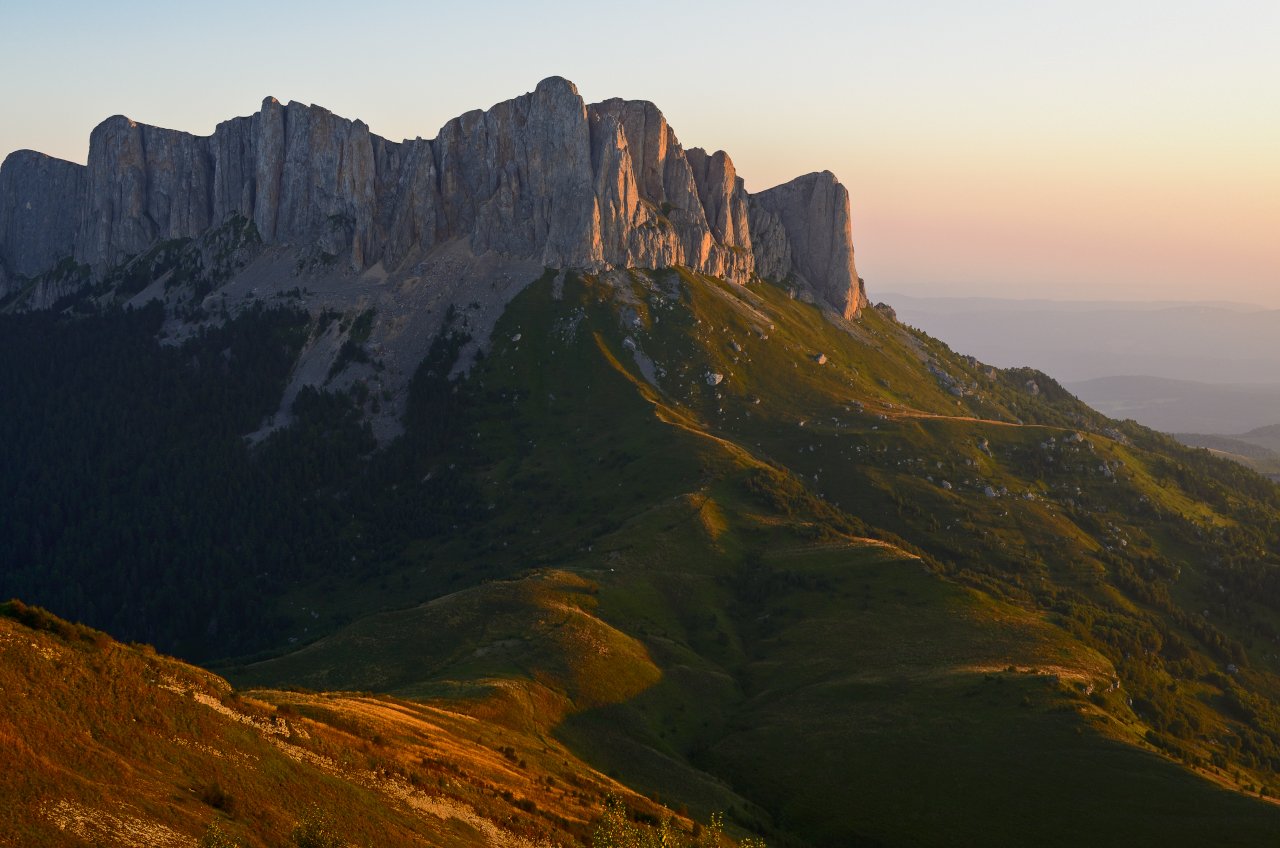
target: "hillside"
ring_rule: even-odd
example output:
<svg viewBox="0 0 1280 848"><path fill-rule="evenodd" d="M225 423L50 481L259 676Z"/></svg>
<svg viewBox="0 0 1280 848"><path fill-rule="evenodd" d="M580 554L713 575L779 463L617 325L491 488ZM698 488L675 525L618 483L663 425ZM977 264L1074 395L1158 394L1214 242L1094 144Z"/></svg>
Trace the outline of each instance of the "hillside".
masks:
<svg viewBox="0 0 1280 848"><path fill-rule="evenodd" d="M557 743L474 717L458 702L449 709L368 693L322 694L299 691L235 691L221 678L139 646L123 646L104 635L15 602L0 606L0 688L11 695L0 701L0 742L7 767L0 785L0 820L7 844L54 846L115 845L189 846L199 844L258 846L297 845L500 846L518 848L656 832L664 825L691 847L721 845L717 833L636 794L590 768Z"/></svg>
<svg viewBox="0 0 1280 848"><path fill-rule="evenodd" d="M1274 478L1280 475L1280 454L1253 441L1240 437L1222 436L1209 434L1177 433L1173 436L1183 443L1195 447L1202 447L1217 455L1236 461L1264 475Z"/></svg>
<svg viewBox="0 0 1280 848"><path fill-rule="evenodd" d="M316 488L307 511L336 502L343 512L307 524L317 562L269 583L220 584L226 609L248 600L283 625L275 649L331 634L273 660L220 666L237 685L380 692L446 708L461 701L495 724L550 739L641 792L675 800L703 818L724 809L735 826L806 844L923 844L965 833L993 844L1054 843L1139 829L1191 845L1240 815L1242 842L1270 805L1233 807L1274 779L1275 656L1260 646L1275 626L1267 557L1277 493L1271 485L1134 426L1108 422L1036 372L993 371L871 310L843 325L766 282L742 287L688 272L545 275L518 295L497 324L492 345L465 377L447 377L463 338L446 335L415 380L404 437L380 452L337 412L376 404L374 395L316 395L317 410L247 453L248 467L287 468L311 455L325 461L300 479ZM1116 813L1065 830L1063 798L1110 786ZM944 794L912 792L926 772L952 789ZM973 815L997 796L1018 815ZM455 526L419 522L450 502ZM834 776L821 762L860 762ZM837 799L864 798L851 813Z"/></svg>
<svg viewBox="0 0 1280 848"><path fill-rule="evenodd" d="M1275 452L1280 452L1280 423L1257 428L1241 435L1239 438L1244 441L1252 443Z"/></svg>
<svg viewBox="0 0 1280 848"><path fill-rule="evenodd" d="M492 552L521 543L526 562L558 569L361 621L298 652L231 672L233 680L389 691L420 698L516 677L572 704L540 714L574 746L644 789L682 797L696 810L725 806L755 830L775 828L822 845L869 838L920 842L959 832L1013 845L1029 833L1049 845L1062 833L1060 797L1117 779L1116 792L1155 803L1182 777L1152 755L1161 750L1229 785L1259 785L1266 777L1236 768L1214 737L1251 739L1254 725L1221 709L1238 687L1221 669L1248 650L1236 640L1273 624L1268 602L1225 605L1227 632L1181 610L1173 595L1203 603L1203 580L1226 575L1196 568L1184 552L1205 546L1204 526L1226 526L1239 508L1275 510L1276 490L1223 464L1204 463L1140 428L1118 429L1036 374L989 371L872 312L842 329L768 284L742 289L702 277L671 275L566 279L558 298L549 275L520 295L499 324L493 349L457 390L468 416L468 451L494 515L480 544ZM587 658L533 621L505 623L512 599L564 571L600 582L597 616L642 643L649 656L611 664L609 681L662 678L642 694L578 695ZM931 803L931 823L905 837L910 784L941 761L948 785L976 787ZM992 784L1025 819L972 818ZM1137 803L1118 816L1148 833L1175 808ZM1270 653L1261 652L1248 679L1255 692L1274 691ZM840 752L865 764L839 778L813 765ZM1259 501L1180 487L1176 474L1198 487L1239 483ZM728 782L742 798L707 795L705 771ZM1016 767L1037 763L1036 750L1062 764L1050 775ZM866 798L865 809L832 815L840 797ZM918 699L921 712L908 723L883 723ZM876 725L883 749L851 728ZM1200 826L1178 817L1176 840ZM597 528L583 519L620 515ZM1266 573L1241 562L1239 575ZM993 769L1006 748L1014 760Z"/></svg>
<svg viewBox="0 0 1280 848"><path fill-rule="evenodd" d="M1235 436L1194 433L1180 433L1174 434L1179 441L1191 446L1204 448L1216 454L1240 463L1280 483L1280 424L1258 428Z"/></svg>

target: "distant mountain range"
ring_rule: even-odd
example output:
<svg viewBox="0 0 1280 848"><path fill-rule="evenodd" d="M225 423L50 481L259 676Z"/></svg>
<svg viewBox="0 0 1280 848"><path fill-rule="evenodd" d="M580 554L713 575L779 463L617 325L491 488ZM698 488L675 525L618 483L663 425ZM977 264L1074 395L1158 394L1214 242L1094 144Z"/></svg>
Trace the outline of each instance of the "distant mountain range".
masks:
<svg viewBox="0 0 1280 848"><path fill-rule="evenodd" d="M990 298L927 297L887 294L882 299L893 307L901 320L947 341L951 346L1003 367L1028 365L1058 376L1069 390L1101 412L1170 433L1224 435L1240 434L1280 422L1280 322L1280 311L1249 304L1226 302L1137 302L1022 300ZM1243 454L1227 450L1234 459Z"/></svg>
<svg viewBox="0 0 1280 848"><path fill-rule="evenodd" d="M1147 376L1113 376L1067 383L1067 388L1091 406L1112 417L1133 419L1153 428L1167 432L1194 432L1218 434L1236 434L1280 422L1280 384L1221 384Z"/></svg>
<svg viewBox="0 0 1280 848"><path fill-rule="evenodd" d="M1220 302L1189 303L1020 300L985 298L928 298L889 293L878 298L892 306L901 320L946 341L955 348L1001 367L1029 366L1041 369L1067 383L1121 375L1136 375L1215 384L1275 384L1280 391L1280 311L1252 305ZM1255 425L1247 425L1230 431L1239 432Z"/></svg>

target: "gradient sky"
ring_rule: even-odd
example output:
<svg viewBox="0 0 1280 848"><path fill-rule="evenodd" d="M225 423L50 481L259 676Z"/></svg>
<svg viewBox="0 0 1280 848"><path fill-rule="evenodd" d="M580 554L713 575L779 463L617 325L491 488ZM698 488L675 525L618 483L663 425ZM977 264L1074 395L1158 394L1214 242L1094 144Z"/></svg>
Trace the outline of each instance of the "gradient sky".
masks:
<svg viewBox="0 0 1280 848"><path fill-rule="evenodd" d="M27 147L83 163L90 129L111 114L207 135L222 118L252 113L265 95L323 105L390 138L433 137L446 119L518 95L553 73L570 78L590 102L613 96L653 100L661 107L685 145L728 150L751 191L815 170L833 170L851 191L858 268L872 292L1058 298L1240 300L1280 308L1280 2L1118 0L1062 2L805 2L643 3L412 2L71 2L14 0L0 16L0 154Z"/></svg>

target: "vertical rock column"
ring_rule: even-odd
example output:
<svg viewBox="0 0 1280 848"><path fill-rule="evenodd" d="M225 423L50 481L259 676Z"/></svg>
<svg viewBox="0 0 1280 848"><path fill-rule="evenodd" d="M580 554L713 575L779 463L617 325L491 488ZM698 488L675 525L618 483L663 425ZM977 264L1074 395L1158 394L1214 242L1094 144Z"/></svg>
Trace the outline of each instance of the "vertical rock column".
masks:
<svg viewBox="0 0 1280 848"><path fill-rule="evenodd" d="M72 255L80 218L86 171L84 166L51 157L29 150L11 153L0 166L0 298L22 277L32 277L46 270L61 258Z"/></svg>
<svg viewBox="0 0 1280 848"><path fill-rule="evenodd" d="M812 288L815 294L848 318L854 317L867 302L854 265L848 193L830 171L806 175L774 188L751 196L753 233L755 237L757 272L764 276L785 276L788 269ZM789 247L790 263L781 255L784 240Z"/></svg>

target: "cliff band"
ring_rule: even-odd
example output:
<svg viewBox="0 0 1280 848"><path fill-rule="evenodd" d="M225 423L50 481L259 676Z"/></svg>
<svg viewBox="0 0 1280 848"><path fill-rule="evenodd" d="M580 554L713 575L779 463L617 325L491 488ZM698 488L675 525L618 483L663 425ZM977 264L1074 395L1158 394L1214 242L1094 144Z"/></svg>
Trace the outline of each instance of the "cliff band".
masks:
<svg viewBox="0 0 1280 848"><path fill-rule="evenodd" d="M570 81L552 76L526 95L454 118L431 140L389 141L371 133L363 122L343 119L322 108L267 98L257 114L222 122L208 138L140 124L119 115L94 129L85 167L29 151L15 151L0 165L0 298L68 256L100 274L161 240L195 237L237 215L252 221L265 243L310 246L348 259L354 269L395 268L448 241L463 240L476 256L490 252L547 266L588 269L685 267L740 283L755 275L796 286L848 319L867 303L854 265L847 191L830 172L809 174L767 191L749 195L726 153L683 148L662 114L652 103L614 99L588 106Z"/></svg>

